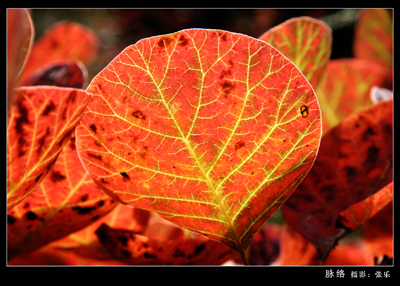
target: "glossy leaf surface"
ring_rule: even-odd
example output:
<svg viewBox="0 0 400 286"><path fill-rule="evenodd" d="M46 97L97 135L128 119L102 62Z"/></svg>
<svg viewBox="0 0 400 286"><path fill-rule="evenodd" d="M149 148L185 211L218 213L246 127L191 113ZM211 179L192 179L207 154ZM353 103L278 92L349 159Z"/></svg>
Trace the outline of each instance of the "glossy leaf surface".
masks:
<svg viewBox="0 0 400 286"><path fill-rule="evenodd" d="M370 91L373 86L382 86L385 80L385 69L380 65L365 59L337 59L329 61L324 75L321 80L320 86L316 90L322 113L324 134L331 128L340 123L343 119L351 114L371 105Z"/></svg>
<svg viewBox="0 0 400 286"><path fill-rule="evenodd" d="M393 100L388 100L377 104L352 115L343 120L340 124L323 136L317 160L308 175L297 189L282 207L282 213L286 222L315 245L323 257L327 255L336 242L344 233L343 229L337 228L336 223L339 215L343 210L375 193L392 181L392 156Z"/></svg>
<svg viewBox="0 0 400 286"><path fill-rule="evenodd" d="M293 62L303 73L314 88L318 86L320 79L329 60L331 54L332 44L332 32L330 27L322 21L308 17L299 17L290 19L281 24L274 27L263 34L259 38L269 43L275 47Z"/></svg>
<svg viewBox="0 0 400 286"><path fill-rule="evenodd" d="M90 29L78 23L63 21L65 22L59 22L50 27L41 38L34 43L31 53L27 60L26 66L23 74L22 81L26 80L34 72L40 67L60 61L71 61L78 60L87 66L96 58L99 47L98 39L95 33Z"/></svg>
<svg viewBox="0 0 400 286"><path fill-rule="evenodd" d="M7 128L7 210L11 209L34 190L43 180L51 170L59 154L70 138L90 99L90 95L83 90L67 88L40 86L42 87L21 87L16 90L15 104L10 111Z"/></svg>
<svg viewBox="0 0 400 286"><path fill-rule="evenodd" d="M379 191L364 200L354 204L345 210L340 213L337 225L345 229L349 232L353 231L363 224L368 220L393 201L393 182L392 182Z"/></svg>
<svg viewBox="0 0 400 286"><path fill-rule="evenodd" d="M87 90L94 96L77 129L77 148L83 164L95 181L113 198L135 207L155 211L164 218L180 226L223 242L241 253L246 248L252 236L293 191L307 173L314 162L321 134L321 120L319 106L313 89L296 66L266 42L243 35L219 30L190 29L171 34L144 39L128 47L94 78Z"/></svg>
<svg viewBox="0 0 400 286"><path fill-rule="evenodd" d="M19 204L8 213L8 257L11 258L18 254L25 253L36 249L50 242L60 238L86 226L104 215L115 206L110 197L105 194L93 181L86 172L81 164L76 152L75 141L75 137L72 137L62 151L59 156L52 170L43 182L36 188L34 192L27 197Z"/></svg>

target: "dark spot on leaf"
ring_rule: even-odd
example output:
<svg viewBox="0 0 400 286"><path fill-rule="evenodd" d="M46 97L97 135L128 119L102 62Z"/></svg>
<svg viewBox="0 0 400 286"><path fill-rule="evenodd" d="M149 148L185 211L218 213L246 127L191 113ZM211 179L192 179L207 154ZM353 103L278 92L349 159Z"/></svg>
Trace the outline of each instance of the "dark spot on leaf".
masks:
<svg viewBox="0 0 400 286"><path fill-rule="evenodd" d="M118 239L124 247L126 247L128 243L128 238L124 235L120 235L119 234Z"/></svg>
<svg viewBox="0 0 400 286"><path fill-rule="evenodd" d="M44 146L45 141L46 137L50 134L49 129L48 127L46 130L46 132L43 136L38 142L39 147L37 149L37 154L40 154L43 146Z"/></svg>
<svg viewBox="0 0 400 286"><path fill-rule="evenodd" d="M123 178L123 181L127 181L131 179L130 178L128 174L124 172L123 172L121 173L120 173Z"/></svg>
<svg viewBox="0 0 400 286"><path fill-rule="evenodd" d="M74 103L76 99L77 92L76 90L72 90L67 100L67 102L72 103Z"/></svg>
<svg viewBox="0 0 400 286"><path fill-rule="evenodd" d="M245 146L245 142L243 140L239 140L236 144L235 142L234 148L235 146L235 151L236 151L241 148Z"/></svg>
<svg viewBox="0 0 400 286"><path fill-rule="evenodd" d="M27 220L36 220L38 217L34 212L30 211L25 214Z"/></svg>
<svg viewBox="0 0 400 286"><path fill-rule="evenodd" d="M97 155L92 153L87 153L88 156L92 158L99 159L97 160L102 160L102 156L101 155Z"/></svg>
<svg viewBox="0 0 400 286"><path fill-rule="evenodd" d="M64 135L58 144L59 146L63 146L71 137L71 136L75 129L73 129L71 130Z"/></svg>
<svg viewBox="0 0 400 286"><path fill-rule="evenodd" d="M19 115L16 119L16 130L17 134L21 134L23 131L23 127L22 129L23 124L29 124L28 115L28 109L23 105L21 101L17 101L17 106L19 114Z"/></svg>
<svg viewBox="0 0 400 286"><path fill-rule="evenodd" d="M302 118L304 118L308 117L309 112L308 110L308 106L304 105L303 104L300 108L300 112L302 116Z"/></svg>
<svg viewBox="0 0 400 286"><path fill-rule="evenodd" d="M307 202L312 203L314 201L314 197L312 195L306 194L298 194L298 197L300 197Z"/></svg>
<svg viewBox="0 0 400 286"><path fill-rule="evenodd" d="M11 225L13 225L16 221L16 220L13 216L9 215L7 215L7 223Z"/></svg>
<svg viewBox="0 0 400 286"><path fill-rule="evenodd" d="M55 110L55 106L53 102L51 100L50 102L46 107L42 114L43 116L47 116L51 111Z"/></svg>
<svg viewBox="0 0 400 286"><path fill-rule="evenodd" d="M362 136L362 140L365 141L369 140L369 137L374 135L376 134L372 128L370 127L369 126L365 132L364 132Z"/></svg>
<svg viewBox="0 0 400 286"><path fill-rule="evenodd" d="M223 94L224 92L224 97L227 98L230 93L231 93L235 86L236 85L231 82L226 80L224 81L220 84L220 88L221 87Z"/></svg>
<svg viewBox="0 0 400 286"><path fill-rule="evenodd" d="M330 193L325 197L326 201L330 202L334 200L335 198L335 194L334 193Z"/></svg>
<svg viewBox="0 0 400 286"><path fill-rule="evenodd" d="M98 215L95 216L90 219L93 221L95 221L101 217Z"/></svg>
<svg viewBox="0 0 400 286"><path fill-rule="evenodd" d="M100 181L104 184L109 184L103 177Z"/></svg>
<svg viewBox="0 0 400 286"><path fill-rule="evenodd" d="M182 251L178 248L177 248L174 253L173 256L174 257L185 257L185 255L184 251Z"/></svg>
<svg viewBox="0 0 400 286"><path fill-rule="evenodd" d="M369 146L367 153L367 157L364 163L367 164L372 164L374 165L379 158L379 148L375 146L371 146L370 148Z"/></svg>
<svg viewBox="0 0 400 286"><path fill-rule="evenodd" d="M222 70L222 71L219 78L222 79L223 79L227 76L231 75L231 73L232 73L230 69L226 70Z"/></svg>
<svg viewBox="0 0 400 286"><path fill-rule="evenodd" d="M201 244L195 248L194 253L187 257L190 259L198 255L203 252L206 248L206 244L204 243L202 244Z"/></svg>
<svg viewBox="0 0 400 286"><path fill-rule="evenodd" d="M179 40L178 45L181 46L186 46L188 43L188 41L182 33L179 38Z"/></svg>
<svg viewBox="0 0 400 286"><path fill-rule="evenodd" d="M222 32L218 32L218 36L222 39L221 40L225 42L227 40L226 33Z"/></svg>
<svg viewBox="0 0 400 286"><path fill-rule="evenodd" d="M320 191L322 192L320 193L329 193L336 192L336 185L334 184L328 184L330 185L326 185L322 187L321 187Z"/></svg>
<svg viewBox="0 0 400 286"><path fill-rule="evenodd" d="M90 213L91 211L96 209L96 207L83 207L83 208L79 206L75 206L77 207L73 207L72 210L77 211L78 214L83 215Z"/></svg>
<svg viewBox="0 0 400 286"><path fill-rule="evenodd" d="M170 37L166 36L164 37L163 37L158 41L158 45L160 48L164 48L169 46L169 45L174 39Z"/></svg>
<svg viewBox="0 0 400 286"><path fill-rule="evenodd" d="M148 158L147 157L147 153L146 152L142 152L141 154L140 152L140 157L142 157L144 159Z"/></svg>
<svg viewBox="0 0 400 286"><path fill-rule="evenodd" d="M95 133L96 133L97 128L95 124L91 124L90 127L91 130Z"/></svg>
<svg viewBox="0 0 400 286"><path fill-rule="evenodd" d="M50 176L50 180L54 183L61 181L67 178L60 172L58 171L53 171L51 175Z"/></svg>
<svg viewBox="0 0 400 286"><path fill-rule="evenodd" d="M83 202L87 200L88 198L88 194L85 195L81 197L81 201L83 201Z"/></svg>
<svg viewBox="0 0 400 286"><path fill-rule="evenodd" d="M100 200L97 204L98 207L100 207L104 205L104 201L102 200Z"/></svg>
<svg viewBox="0 0 400 286"><path fill-rule="evenodd" d="M38 182L43 174L43 173L39 175L35 178L35 182Z"/></svg>
<svg viewBox="0 0 400 286"><path fill-rule="evenodd" d="M147 252L145 252L144 255L145 258L150 259L156 259L157 257L153 254L151 254Z"/></svg>
<svg viewBox="0 0 400 286"><path fill-rule="evenodd" d="M351 183L352 182L356 179L357 175L357 168L355 167L350 166L346 166L343 170L345 171L347 179L347 183Z"/></svg>
<svg viewBox="0 0 400 286"><path fill-rule="evenodd" d="M127 251L129 250L121 249L120 252L122 256L126 259L128 259L132 256L131 253L132 252Z"/></svg>
<svg viewBox="0 0 400 286"><path fill-rule="evenodd" d="M144 120L146 119L146 115L141 111L140 110L136 110L132 112L132 116L138 119Z"/></svg>

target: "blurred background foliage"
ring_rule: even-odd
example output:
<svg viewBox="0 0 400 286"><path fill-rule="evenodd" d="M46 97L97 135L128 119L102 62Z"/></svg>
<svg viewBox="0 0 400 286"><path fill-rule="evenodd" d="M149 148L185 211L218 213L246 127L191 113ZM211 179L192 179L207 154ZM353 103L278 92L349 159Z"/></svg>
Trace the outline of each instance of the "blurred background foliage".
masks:
<svg viewBox="0 0 400 286"><path fill-rule="evenodd" d="M354 25L357 19L359 9L222 9L171 9L167 8L135 9L35 9L30 9L35 28L35 41L53 24L60 21L73 21L84 25L92 29L99 36L101 48L98 60L89 68L89 75L90 79L99 72L116 56L126 47L135 43L141 39L158 35L170 33L189 28L199 28L220 29L245 34L257 38L269 29L293 17L307 16L322 20L331 26L333 33L332 59L337 58L352 57L352 47L354 31Z"/></svg>

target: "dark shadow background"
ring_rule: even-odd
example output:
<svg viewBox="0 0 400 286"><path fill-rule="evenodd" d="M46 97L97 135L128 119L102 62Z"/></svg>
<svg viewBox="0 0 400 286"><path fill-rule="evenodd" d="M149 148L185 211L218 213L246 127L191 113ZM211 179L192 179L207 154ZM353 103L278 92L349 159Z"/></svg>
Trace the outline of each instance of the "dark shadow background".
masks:
<svg viewBox="0 0 400 286"><path fill-rule="evenodd" d="M126 47L137 42L143 38L170 33L189 28L199 28L220 29L245 34L257 38L269 29L293 17L308 16L325 21L330 25L333 31L333 45L331 58L352 57L352 48L354 28L358 13L358 9L181 9L152 9L30 9L35 28L35 39L39 38L49 26L57 22L66 20L80 23L92 29L98 35L101 45L99 57L95 63L89 67L89 74L90 78L99 72L116 56Z"/></svg>

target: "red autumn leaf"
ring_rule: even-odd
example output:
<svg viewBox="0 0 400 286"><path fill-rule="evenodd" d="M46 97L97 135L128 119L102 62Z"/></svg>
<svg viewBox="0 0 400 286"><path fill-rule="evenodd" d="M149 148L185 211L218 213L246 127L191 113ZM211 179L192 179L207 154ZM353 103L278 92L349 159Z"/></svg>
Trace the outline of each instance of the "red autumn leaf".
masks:
<svg viewBox="0 0 400 286"><path fill-rule="evenodd" d="M22 79L24 81L36 71L40 67L60 61L72 61L79 60L85 65L89 64L96 58L99 47L98 39L95 33L90 29L78 23L63 21L55 24L50 28L46 32L38 41L36 41L28 58Z"/></svg>
<svg viewBox="0 0 400 286"><path fill-rule="evenodd" d="M268 43L243 35L220 30L190 29L171 34L144 39L128 47L94 78L87 90L94 96L77 129L77 140L78 152L85 167L95 181L113 198L135 207L154 211L177 225L225 243L240 253L244 258L244 252L251 238L276 209L283 203L305 176L314 162L321 134L321 120L319 106L314 91L298 68Z"/></svg>
<svg viewBox="0 0 400 286"><path fill-rule="evenodd" d="M231 258L235 257L235 253L228 247L218 242L204 238L202 239L166 240L165 241L152 239L148 237L136 234L130 231L121 229L112 229L104 223L96 232L103 245L120 260L132 265L219 265Z"/></svg>
<svg viewBox="0 0 400 286"><path fill-rule="evenodd" d="M330 58L332 46L332 32L330 27L322 21L308 17L299 17L290 19L279 25L269 30L258 38L269 43L275 47L293 62L303 73L314 88L317 88L321 77Z"/></svg>
<svg viewBox="0 0 400 286"><path fill-rule="evenodd" d="M346 229L349 233L355 230L361 225L362 225L369 219L375 215L386 206L393 201L393 181L386 186L382 189L374 194L368 197L364 200L354 204L339 214L339 218L337 224L339 226Z"/></svg>
<svg viewBox="0 0 400 286"><path fill-rule="evenodd" d="M343 120L340 124L323 136L318 156L313 167L306 178L283 206L282 211L285 221L315 245L320 252L322 259L326 256L335 244L344 234L344 230L335 226L339 214L353 204L363 200L378 191L392 181L392 132L393 100L388 100L377 104L352 115Z"/></svg>
<svg viewBox="0 0 400 286"><path fill-rule="evenodd" d="M75 138L72 137L59 156L52 170L46 178L36 189L32 194L27 197L18 205L8 212L8 227L7 231L8 245L8 256L11 260L14 256L34 250L50 242L60 238L86 226L105 214L115 206L110 197L105 194L93 181L86 172L81 164L76 152L75 142Z"/></svg>
<svg viewBox="0 0 400 286"><path fill-rule="evenodd" d="M69 88L51 87L42 86L40 87L21 87L16 90L16 103L12 107L8 118L7 135L7 210L11 209L32 192L43 180L51 170L59 154L71 136L77 123L81 117L91 97L88 93L83 90Z"/></svg>
<svg viewBox="0 0 400 286"><path fill-rule="evenodd" d="M19 84L17 79L24 66L33 43L34 34L34 30L31 18L28 11L25 9L7 9L7 93L8 109L12 100L14 90Z"/></svg>
<svg viewBox="0 0 400 286"><path fill-rule="evenodd" d="M362 9L359 15L355 30L353 49L354 57L357 58L372 60L382 65L387 71L388 79L392 81L393 71L393 23L391 13L386 9Z"/></svg>
<svg viewBox="0 0 400 286"><path fill-rule="evenodd" d="M316 90L322 113L324 134L331 128L340 123L345 117L366 107L372 105L370 97L370 91L373 86L382 86L385 79L385 70L380 65L365 59L338 59L329 61L324 75L321 80L320 86Z"/></svg>
<svg viewBox="0 0 400 286"><path fill-rule="evenodd" d="M84 88L86 85L88 74L86 67L79 61L74 61L70 62L59 62L51 64L47 66L42 67L37 70L20 85L27 86L48 85L64 87L80 88Z"/></svg>

